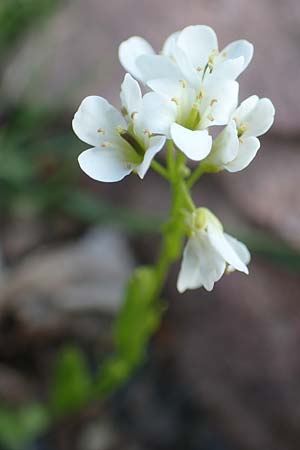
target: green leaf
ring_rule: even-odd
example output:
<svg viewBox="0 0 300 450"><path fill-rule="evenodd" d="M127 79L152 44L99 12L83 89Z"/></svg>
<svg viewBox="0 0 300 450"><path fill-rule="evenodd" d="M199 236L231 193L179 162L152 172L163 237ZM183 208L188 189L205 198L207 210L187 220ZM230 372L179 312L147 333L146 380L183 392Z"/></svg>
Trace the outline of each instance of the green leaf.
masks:
<svg viewBox="0 0 300 450"><path fill-rule="evenodd" d="M0 411L0 442L8 448L12 450L18 450L24 448L24 444L25 444L35 439L36 437L47 429L49 422L49 417L45 408L39 404L31 404L16 410L13 410L8 407L1 406Z"/></svg>
<svg viewBox="0 0 300 450"><path fill-rule="evenodd" d="M89 400L91 389L91 377L86 362L82 353L80 350L74 347L68 347L63 350L59 356L52 386L50 393L50 408L56 416L64 415L77 410Z"/></svg>
<svg viewBox="0 0 300 450"><path fill-rule="evenodd" d="M6 52L7 47L12 44L24 33L28 26L32 25L34 22L47 16L58 2L58 0L6 0L0 3L0 55Z"/></svg>
<svg viewBox="0 0 300 450"><path fill-rule="evenodd" d="M111 393L126 381L136 367L143 361L147 348L149 340L159 325L163 309L162 304L157 297L157 273L155 269L148 267L137 268L128 284L123 307L115 323L115 339L116 351L115 355L108 359L100 368L99 379L95 382L96 393L102 395L107 395Z"/></svg>
<svg viewBox="0 0 300 450"><path fill-rule="evenodd" d="M134 365L140 362L144 355L149 340L159 324L161 316L162 310L161 306L156 298L156 288L157 274L153 268L143 267L137 269L134 274L128 285L124 305L117 320L115 330L115 335L117 351L128 364Z"/></svg>

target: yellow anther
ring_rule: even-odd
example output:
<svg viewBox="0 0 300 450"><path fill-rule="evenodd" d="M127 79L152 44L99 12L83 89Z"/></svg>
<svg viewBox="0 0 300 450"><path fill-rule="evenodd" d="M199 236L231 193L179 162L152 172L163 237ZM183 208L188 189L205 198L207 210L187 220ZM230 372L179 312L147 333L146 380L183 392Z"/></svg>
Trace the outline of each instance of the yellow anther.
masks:
<svg viewBox="0 0 300 450"><path fill-rule="evenodd" d="M106 148L111 146L111 143L106 141L102 143L101 146L101 147Z"/></svg>
<svg viewBox="0 0 300 450"><path fill-rule="evenodd" d="M179 80L183 88L186 88L187 87L187 83L186 80Z"/></svg>
<svg viewBox="0 0 300 450"><path fill-rule="evenodd" d="M204 90L201 90L197 96L197 100L202 100L202 98L203 98L205 93Z"/></svg>
<svg viewBox="0 0 300 450"><path fill-rule="evenodd" d="M209 57L208 61L210 62L208 63L213 63L213 62L215 58L218 54L219 53L217 49L214 49L210 56Z"/></svg>
<svg viewBox="0 0 300 450"><path fill-rule="evenodd" d="M101 134L105 134L105 129L104 128L100 128L96 131Z"/></svg>
<svg viewBox="0 0 300 450"><path fill-rule="evenodd" d="M199 66L195 69L199 72L202 72L203 70L203 68Z"/></svg>
<svg viewBox="0 0 300 450"><path fill-rule="evenodd" d="M117 126L116 128L116 132L119 134L123 134L126 133L127 130L120 126Z"/></svg>
<svg viewBox="0 0 300 450"><path fill-rule="evenodd" d="M135 111L131 113L131 119L134 120L136 115L139 114Z"/></svg>
<svg viewBox="0 0 300 450"><path fill-rule="evenodd" d="M214 105L215 104L219 101L216 99L212 99L210 103L210 106L213 107Z"/></svg>
<svg viewBox="0 0 300 450"><path fill-rule="evenodd" d="M173 101L178 107L179 103L179 102L177 98L173 97L174 98L171 98L172 103Z"/></svg>
<svg viewBox="0 0 300 450"><path fill-rule="evenodd" d="M144 134L149 136L150 138L151 134L150 130L146 129L144 130Z"/></svg>
<svg viewBox="0 0 300 450"><path fill-rule="evenodd" d="M248 128L247 124L245 123L241 123L239 127L238 125L237 131L238 137L241 138L241 137L245 132Z"/></svg>
<svg viewBox="0 0 300 450"><path fill-rule="evenodd" d="M210 114L207 116L208 120L209 120L213 122L215 120L212 114Z"/></svg>

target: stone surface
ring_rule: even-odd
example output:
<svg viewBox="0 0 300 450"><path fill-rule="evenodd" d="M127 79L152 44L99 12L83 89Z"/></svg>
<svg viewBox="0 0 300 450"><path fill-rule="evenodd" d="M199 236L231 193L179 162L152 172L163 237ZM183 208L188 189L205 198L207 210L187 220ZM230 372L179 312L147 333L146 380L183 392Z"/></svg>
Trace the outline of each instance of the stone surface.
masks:
<svg viewBox="0 0 300 450"><path fill-rule="evenodd" d="M0 287L0 303L2 311L10 310L32 330L45 330L64 325L67 321L77 317L88 320L100 314L114 315L121 305L124 288L128 277L133 268L133 258L125 239L119 232L109 229L93 228L77 242L64 245L58 248L50 250L41 250L27 257L12 270L8 272Z"/></svg>
<svg viewBox="0 0 300 450"><path fill-rule="evenodd" d="M195 23L206 23L215 28L218 34L221 47L230 41L244 37L252 41L255 46L255 58L247 72L242 76L240 93L241 99L252 93L270 97L277 108L277 113L274 131L298 135L298 119L300 112L298 81L300 49L299 42L300 8L297 0L262 1L234 0L189 0L183 4L180 0L141 2L137 0L112 0L106 3L96 0L77 0L63 4L47 23L30 34L11 57L4 74L3 89L10 98L18 99L24 93L28 100L57 107L66 103L72 112L84 96L98 93L118 103L118 91L123 72L118 62L117 49L120 42L131 35L139 34L145 36L159 49L164 38L170 33L187 25Z"/></svg>
<svg viewBox="0 0 300 450"><path fill-rule="evenodd" d="M246 170L235 174L223 174L218 178L222 186L238 209L254 223L278 235L296 249L300 249L300 197L298 188L299 182L300 153L298 143L292 143L282 142L265 138L262 142L262 148L253 162Z"/></svg>
<svg viewBox="0 0 300 450"><path fill-rule="evenodd" d="M214 292L210 294L202 290L191 292L176 300L172 305L168 332L174 339L173 343L174 358L177 369L192 397L235 444L232 448L242 448L246 450L297 450L300 446L300 436L298 424L300 417L300 385L299 381L300 365L298 354L300 339L300 306L299 301L300 279L287 274L254 258L249 278L238 273L224 278L218 283Z"/></svg>

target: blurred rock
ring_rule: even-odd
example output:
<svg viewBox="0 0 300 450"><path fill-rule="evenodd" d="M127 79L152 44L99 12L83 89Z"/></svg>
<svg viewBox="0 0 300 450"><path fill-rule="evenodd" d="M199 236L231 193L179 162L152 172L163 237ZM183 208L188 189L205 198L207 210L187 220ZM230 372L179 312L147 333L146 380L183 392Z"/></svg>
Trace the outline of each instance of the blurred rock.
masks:
<svg viewBox="0 0 300 450"><path fill-rule="evenodd" d="M85 428L81 434L78 445L78 450L111 450L117 447L117 443L120 444L116 430L112 428L112 423L108 421L101 421L91 423L87 426Z"/></svg>
<svg viewBox="0 0 300 450"><path fill-rule="evenodd" d="M0 364L0 403L4 402L8 402L11 404L19 404L29 400L30 396L32 393L32 388L28 382L19 372L3 364Z"/></svg>
<svg viewBox="0 0 300 450"><path fill-rule="evenodd" d="M9 221L6 227L2 230L1 239L3 250L6 262L12 263L17 261L28 252L36 248L37 246L42 244L46 237L46 229L45 225L42 221L28 217L26 218L22 218L18 217Z"/></svg>
<svg viewBox="0 0 300 450"><path fill-rule="evenodd" d="M39 330L44 332L48 329L66 325L66 321L79 317L81 325L86 321L87 331L98 314L114 315L121 305L124 287L133 267L133 258L125 239L120 233L111 229L94 228L77 242L68 244L52 250L41 250L27 257L15 268L10 271L0 287L0 306L2 311L13 310L18 319L27 324L31 330ZM96 333L97 326L93 327Z"/></svg>
<svg viewBox="0 0 300 450"><path fill-rule="evenodd" d="M250 267L249 277L236 273L221 280L211 295L202 290L186 293L180 301L174 301L171 313L168 330L173 340L174 358L179 375L197 404L204 409L214 422L233 442L233 448L242 448L246 450L296 450L300 448L299 422L300 418L300 362L299 358L300 332L300 305L299 300L300 280L255 259Z"/></svg>
<svg viewBox="0 0 300 450"><path fill-rule="evenodd" d="M239 210L254 223L272 231L297 249L300 249L300 198L297 186L299 185L300 147L298 143L279 142L271 139L262 139L262 147L253 163L244 171L234 174L222 174L219 180Z"/></svg>
<svg viewBox="0 0 300 450"><path fill-rule="evenodd" d="M241 98L254 93L272 98L277 108L276 125L277 132L298 134L298 119L300 112L298 81L299 42L300 8L297 0L278 1L274 4L273 0L260 1L236 0L190 0L183 6L179 0L153 1L149 3L136 0L112 0L106 3L96 0L76 0L62 5L45 26L30 33L10 60L5 71L3 82L3 89L8 97L17 100L24 95L31 102L44 103L56 107L63 104L70 105L72 112L84 96L98 93L118 103L118 91L123 72L118 62L117 49L120 42L131 35L140 34L151 40L158 50L167 35L175 30L194 23L205 23L214 27L219 35L220 47L232 40L246 38L254 42L255 48L255 58L250 68L242 77Z"/></svg>

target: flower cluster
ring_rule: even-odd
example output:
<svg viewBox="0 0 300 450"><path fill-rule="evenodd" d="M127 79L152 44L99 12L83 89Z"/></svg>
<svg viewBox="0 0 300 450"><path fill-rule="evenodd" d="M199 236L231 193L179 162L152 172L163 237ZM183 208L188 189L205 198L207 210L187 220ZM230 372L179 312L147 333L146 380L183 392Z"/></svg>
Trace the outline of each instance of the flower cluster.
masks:
<svg viewBox="0 0 300 450"><path fill-rule="evenodd" d="M190 187L202 173L222 171L236 172L246 168L255 156L260 146L259 136L265 133L273 123L275 110L271 100L254 95L246 99L238 106L239 85L236 80L249 64L253 55L253 45L245 40L234 41L219 51L216 33L209 26L197 25L188 27L169 36L165 42L160 53L156 54L151 45L141 37L133 36L119 46L119 58L127 73L122 84L120 93L122 108L120 113L102 97L92 96L84 99L73 119L73 128L78 137L92 147L79 155L79 164L83 171L95 180L107 182L119 181L133 171L142 179L151 166L173 182L175 178L182 175L186 187ZM197 208L191 205L184 213L188 241L183 253L183 259L178 279L179 292L203 286L210 291L224 273L235 269L246 273L250 255L245 245L225 233L219 220L206 208ZM183 166L187 169L186 160L201 162L187 181L188 170L171 175L171 167L164 168L154 159L158 152L164 148L166 141L171 142ZM138 81L146 92L143 96Z"/></svg>

